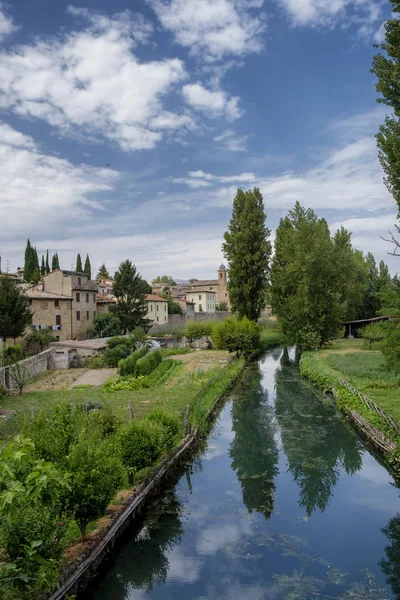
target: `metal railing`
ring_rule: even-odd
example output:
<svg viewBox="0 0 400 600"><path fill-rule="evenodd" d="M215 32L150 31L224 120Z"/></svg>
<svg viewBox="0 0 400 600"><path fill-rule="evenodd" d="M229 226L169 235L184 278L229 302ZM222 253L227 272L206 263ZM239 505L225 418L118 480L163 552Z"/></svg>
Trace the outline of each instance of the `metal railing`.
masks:
<svg viewBox="0 0 400 600"><path fill-rule="evenodd" d="M372 400L362 393L348 382L340 377L339 380L340 384L344 387L349 391L354 394L365 404L368 409L372 411L380 417L386 424L389 427L398 434L400 434L400 422L395 419L388 413L379 406Z"/></svg>

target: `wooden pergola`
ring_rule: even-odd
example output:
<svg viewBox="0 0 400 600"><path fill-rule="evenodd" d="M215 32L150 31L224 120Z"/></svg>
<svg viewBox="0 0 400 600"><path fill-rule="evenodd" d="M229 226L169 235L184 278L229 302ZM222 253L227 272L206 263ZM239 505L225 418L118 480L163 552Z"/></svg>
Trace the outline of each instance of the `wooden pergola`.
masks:
<svg viewBox="0 0 400 600"><path fill-rule="evenodd" d="M390 318L385 315L384 316L380 316L372 318L356 320L344 322L342 324L346 329L345 333L345 337L352 338L357 336L358 329L362 328L372 323L380 322L388 320Z"/></svg>

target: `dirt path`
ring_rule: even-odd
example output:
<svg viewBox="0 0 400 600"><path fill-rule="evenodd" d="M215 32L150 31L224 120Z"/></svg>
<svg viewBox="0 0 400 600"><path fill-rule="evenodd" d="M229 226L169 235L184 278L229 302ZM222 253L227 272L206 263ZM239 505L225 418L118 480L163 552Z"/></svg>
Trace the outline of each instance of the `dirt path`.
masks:
<svg viewBox="0 0 400 600"><path fill-rule="evenodd" d="M116 374L117 370L116 368L109 368L105 369L94 369L88 370L78 377L71 386L70 389L80 385L87 385L100 386L104 384L110 377Z"/></svg>

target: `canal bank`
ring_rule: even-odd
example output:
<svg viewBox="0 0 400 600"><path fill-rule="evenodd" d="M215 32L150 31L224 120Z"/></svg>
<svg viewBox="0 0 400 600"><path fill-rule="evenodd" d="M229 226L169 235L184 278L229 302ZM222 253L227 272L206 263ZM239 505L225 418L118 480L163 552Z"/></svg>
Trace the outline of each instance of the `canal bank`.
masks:
<svg viewBox="0 0 400 600"><path fill-rule="evenodd" d="M396 588L400 566L396 561L396 551L400 545L399 495L389 474L368 450L329 401L316 396L291 362L287 353L275 348L257 365L247 370L242 381L225 406L209 437L207 447L145 511L141 527L126 533L124 541L103 576L84 597L93 600L195 599L215 598L219 600L245 598L249 600L294 598L307 600L324 597L385 600L396 598L400 591Z"/></svg>

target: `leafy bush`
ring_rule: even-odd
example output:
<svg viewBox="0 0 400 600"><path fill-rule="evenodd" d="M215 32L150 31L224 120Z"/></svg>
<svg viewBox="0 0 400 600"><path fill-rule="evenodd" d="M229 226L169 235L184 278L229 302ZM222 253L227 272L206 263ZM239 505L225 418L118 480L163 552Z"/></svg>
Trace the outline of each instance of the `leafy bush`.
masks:
<svg viewBox="0 0 400 600"><path fill-rule="evenodd" d="M385 326L381 323L373 323L359 330L359 335L364 341L364 345L370 349L379 342L383 340L385 336Z"/></svg>
<svg viewBox="0 0 400 600"><path fill-rule="evenodd" d="M47 349L52 342L56 342L56 338L52 331L48 330L37 331L32 329L26 336L24 340L24 348L26 353L31 354L37 354Z"/></svg>
<svg viewBox="0 0 400 600"><path fill-rule="evenodd" d="M7 346L4 351L3 355L4 361L6 365L10 365L20 361L23 359L23 353L21 345L15 345L13 346Z"/></svg>
<svg viewBox="0 0 400 600"><path fill-rule="evenodd" d="M92 411L90 415L90 424L95 430L99 432L101 436L105 438L113 435L117 433L122 424L122 422L120 418L111 408L106 406L100 410L96 411Z"/></svg>
<svg viewBox="0 0 400 600"><path fill-rule="evenodd" d="M148 415L147 420L151 423L158 424L162 429L164 433L164 441L165 449L168 450L172 449L179 441L182 431L182 418L178 415L169 413L161 409L155 409Z"/></svg>
<svg viewBox="0 0 400 600"><path fill-rule="evenodd" d="M120 376L134 375L136 367L137 361L143 357L148 353L148 348L145 346L136 350L130 355L126 358L121 360L118 365L119 369Z"/></svg>
<svg viewBox="0 0 400 600"><path fill-rule="evenodd" d="M92 369L101 369L105 367L106 365L104 359L104 355L99 353L89 358L86 362L86 367Z"/></svg>
<svg viewBox="0 0 400 600"><path fill-rule="evenodd" d="M159 350L155 350L150 352L138 360L136 364L135 373L136 377L148 375L162 362L162 356Z"/></svg>
<svg viewBox="0 0 400 600"><path fill-rule="evenodd" d="M120 430L118 438L123 465L126 467L131 474L151 465L159 458L164 448L164 439L163 430L158 426L146 421L140 423L133 421Z"/></svg>
<svg viewBox="0 0 400 600"><path fill-rule="evenodd" d="M93 327L88 330L88 336L94 338L117 336L122 334L122 327L119 318L115 315L109 312L104 313L100 313L95 316L93 323Z"/></svg>
<svg viewBox="0 0 400 600"><path fill-rule="evenodd" d="M207 336L210 336L212 332L214 323L213 321L187 321L184 332L184 335L191 340L196 339Z"/></svg>
<svg viewBox="0 0 400 600"><path fill-rule="evenodd" d="M160 352L163 358L168 358L166 357L184 354L187 354L191 352L191 349L187 347L181 347L179 348L164 348L160 349Z"/></svg>
<svg viewBox="0 0 400 600"><path fill-rule="evenodd" d="M385 323L384 329L385 333L383 341L380 344L380 348L385 358L387 369L392 370L396 373L400 373L400 324L396 321L389 321Z"/></svg>
<svg viewBox="0 0 400 600"><path fill-rule="evenodd" d="M154 323L148 332L152 335L158 337L171 336L175 336L179 338L183 336L185 328L183 324L171 324L173 323L160 324Z"/></svg>
<svg viewBox="0 0 400 600"><path fill-rule="evenodd" d="M129 345L125 344L116 346L112 348L107 348L104 354L104 360L105 364L109 367L117 367L120 360L126 358L130 353L130 349Z"/></svg>
<svg viewBox="0 0 400 600"><path fill-rule="evenodd" d="M166 378L170 376L171 372L182 363L178 361L170 360L163 360L150 375L137 377L133 376L117 376L116 378L112 378L104 385L104 390L109 392L113 391L141 389L154 387L161 384Z"/></svg>
<svg viewBox="0 0 400 600"><path fill-rule="evenodd" d="M245 317L240 320L235 317L231 317L219 323L215 323L213 329L213 340L217 348L227 350L230 352L235 352L238 357L242 356L246 359L250 359L260 352L260 336L261 328L257 323L250 321Z"/></svg>
<svg viewBox="0 0 400 600"><path fill-rule="evenodd" d="M118 346L128 346L130 349L132 346L132 344L129 338L124 336L116 336L111 338L107 341L107 345L109 349L112 349Z"/></svg>

